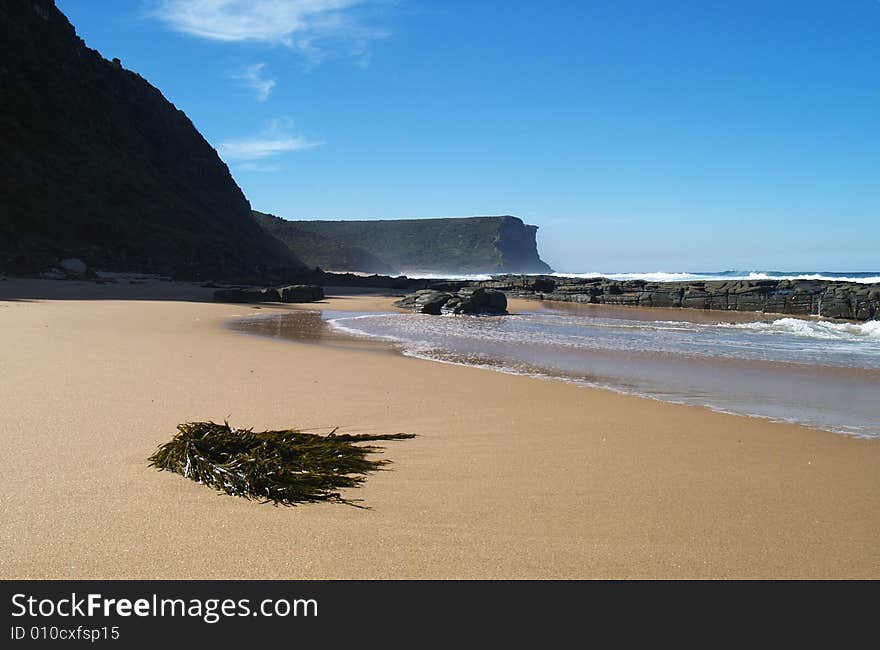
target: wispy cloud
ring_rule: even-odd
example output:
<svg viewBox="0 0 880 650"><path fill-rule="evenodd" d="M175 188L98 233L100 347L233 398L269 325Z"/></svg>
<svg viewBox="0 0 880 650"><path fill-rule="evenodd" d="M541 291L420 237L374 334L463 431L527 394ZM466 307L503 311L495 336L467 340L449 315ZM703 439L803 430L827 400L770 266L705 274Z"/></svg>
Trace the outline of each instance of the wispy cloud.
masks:
<svg viewBox="0 0 880 650"><path fill-rule="evenodd" d="M301 137L277 138L266 138L256 137L221 142L218 149L223 158L231 160L257 160L292 151L312 148L319 145Z"/></svg>
<svg viewBox="0 0 880 650"><path fill-rule="evenodd" d="M278 171L281 169L280 165L274 164L264 164L257 162L244 162L236 165L236 169L243 171L263 173L270 173Z"/></svg>
<svg viewBox="0 0 880 650"><path fill-rule="evenodd" d="M230 78L240 81L242 84L256 92L256 97L258 101L266 101L269 95L276 85L277 80L264 75L265 63L259 62L248 66L231 74Z"/></svg>
<svg viewBox="0 0 880 650"><path fill-rule="evenodd" d="M371 40L387 36L384 31L367 27L358 18L357 11L367 5L375 4L378 0L155 0L150 13L175 31L211 40L229 42L254 41L281 44L299 51L313 60L320 60L326 53L320 41L341 39L348 43L348 52L360 61L365 61L366 44Z"/></svg>
<svg viewBox="0 0 880 650"><path fill-rule="evenodd" d="M288 152L313 148L318 146L322 143L304 137L287 134L288 121L274 120L258 136L226 140L218 144L218 151L223 159L235 162L260 160L280 155ZM259 170L254 166L253 171L270 171L263 165Z"/></svg>

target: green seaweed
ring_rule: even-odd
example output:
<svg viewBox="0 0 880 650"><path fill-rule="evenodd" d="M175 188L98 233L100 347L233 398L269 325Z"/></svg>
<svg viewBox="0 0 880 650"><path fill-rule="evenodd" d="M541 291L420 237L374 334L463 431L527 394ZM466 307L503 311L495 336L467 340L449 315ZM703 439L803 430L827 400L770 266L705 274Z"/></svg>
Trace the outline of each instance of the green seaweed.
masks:
<svg viewBox="0 0 880 650"><path fill-rule="evenodd" d="M189 422L178 425L178 432L171 441L162 445L149 459L150 465L162 470L174 472L227 494L279 505L292 505L305 502L332 501L353 504L341 496L339 489L356 487L364 481L367 473L379 470L391 461L369 459L369 455L380 451L381 447L359 443L413 438L414 434L336 434L336 430L325 436L294 429L256 432L251 429L234 429L226 422L219 424L210 422Z"/></svg>

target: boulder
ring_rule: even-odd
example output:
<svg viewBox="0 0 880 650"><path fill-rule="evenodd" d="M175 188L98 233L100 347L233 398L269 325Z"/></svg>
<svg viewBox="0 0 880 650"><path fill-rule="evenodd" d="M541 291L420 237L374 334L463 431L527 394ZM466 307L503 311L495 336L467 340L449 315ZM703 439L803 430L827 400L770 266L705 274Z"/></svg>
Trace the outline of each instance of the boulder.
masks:
<svg viewBox="0 0 880 650"><path fill-rule="evenodd" d="M270 287L266 288L250 288L222 289L214 292L214 300L219 302L242 303L275 302L293 303L312 302L323 299L325 294L320 286L312 285L289 285L277 288Z"/></svg>
<svg viewBox="0 0 880 650"><path fill-rule="evenodd" d="M461 306L463 302L461 298L457 296L453 296L445 303L440 313L447 314L452 314L461 313Z"/></svg>
<svg viewBox="0 0 880 650"><path fill-rule="evenodd" d="M481 314L507 314L507 300L505 294L499 291L480 287L466 287L457 292L455 298L458 300L450 300L444 306L443 313L464 314L476 315Z"/></svg>
<svg viewBox="0 0 880 650"><path fill-rule="evenodd" d="M454 293L432 290L421 290L409 295L394 303L396 306L427 314L437 315L444 314L490 314L501 315L507 313L507 299L504 293L499 291L480 287L465 287Z"/></svg>
<svg viewBox="0 0 880 650"><path fill-rule="evenodd" d="M279 293L281 302L288 303L301 303L318 301L324 299L324 291L320 286L314 285L291 285L282 287L277 290Z"/></svg>
<svg viewBox="0 0 880 650"><path fill-rule="evenodd" d="M419 312L428 314L437 315L442 314L442 308L453 295L446 292L432 292L422 296L416 300L416 304L419 308Z"/></svg>
<svg viewBox="0 0 880 650"><path fill-rule="evenodd" d="M446 302L453 297L452 293L427 289L417 291L394 303L395 306L409 309L423 313L435 315L439 315Z"/></svg>

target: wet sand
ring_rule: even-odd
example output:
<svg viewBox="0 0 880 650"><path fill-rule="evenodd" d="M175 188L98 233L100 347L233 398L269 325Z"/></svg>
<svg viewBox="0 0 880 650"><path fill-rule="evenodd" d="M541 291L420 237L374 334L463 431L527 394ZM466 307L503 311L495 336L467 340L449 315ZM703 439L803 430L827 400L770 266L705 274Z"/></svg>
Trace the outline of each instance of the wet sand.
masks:
<svg viewBox="0 0 880 650"><path fill-rule="evenodd" d="M233 318L292 309L204 303L211 291L189 285L84 286L11 280L0 282L0 431L7 452L0 461L3 527L0 531L0 578L879 578L880 570L880 443L548 381L331 345L286 342L236 333L225 326ZM338 426L352 432L412 432L417 439L386 444L386 457L394 463L349 494L370 509L323 503L282 509L221 495L180 477L148 468L145 458L185 420L228 418L233 425L262 428ZM374 296L346 296L325 300L320 308L359 311L387 310L392 299Z"/></svg>

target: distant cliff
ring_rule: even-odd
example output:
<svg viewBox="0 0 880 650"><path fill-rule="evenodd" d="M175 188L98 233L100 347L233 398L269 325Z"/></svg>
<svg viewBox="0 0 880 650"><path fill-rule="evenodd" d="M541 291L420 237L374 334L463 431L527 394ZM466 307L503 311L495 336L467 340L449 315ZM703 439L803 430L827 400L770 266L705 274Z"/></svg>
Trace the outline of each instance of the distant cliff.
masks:
<svg viewBox="0 0 880 650"><path fill-rule="evenodd" d="M66 257L76 257L99 269L171 272L194 276L219 277L299 265L287 247L265 233L254 220L246 199L215 151L197 131L190 120L139 75L87 48L52 0L3 0L0 4L0 262L0 270L28 273L38 271Z"/></svg>
<svg viewBox="0 0 880 650"><path fill-rule="evenodd" d="M525 225L519 218L508 216L432 219L362 221L287 221L271 215L255 213L258 220L269 232L283 241L305 263L327 269L384 273L394 272L411 273L416 272L445 274L510 272L535 273L550 272L550 268L538 255L536 243L537 226Z"/></svg>
<svg viewBox="0 0 880 650"><path fill-rule="evenodd" d="M301 227L302 222L287 221L276 216L255 211L253 213L258 223L269 233L288 246L296 256L309 266L335 270L356 271L379 274L394 274L396 269L361 247L344 244L318 233L307 227Z"/></svg>

